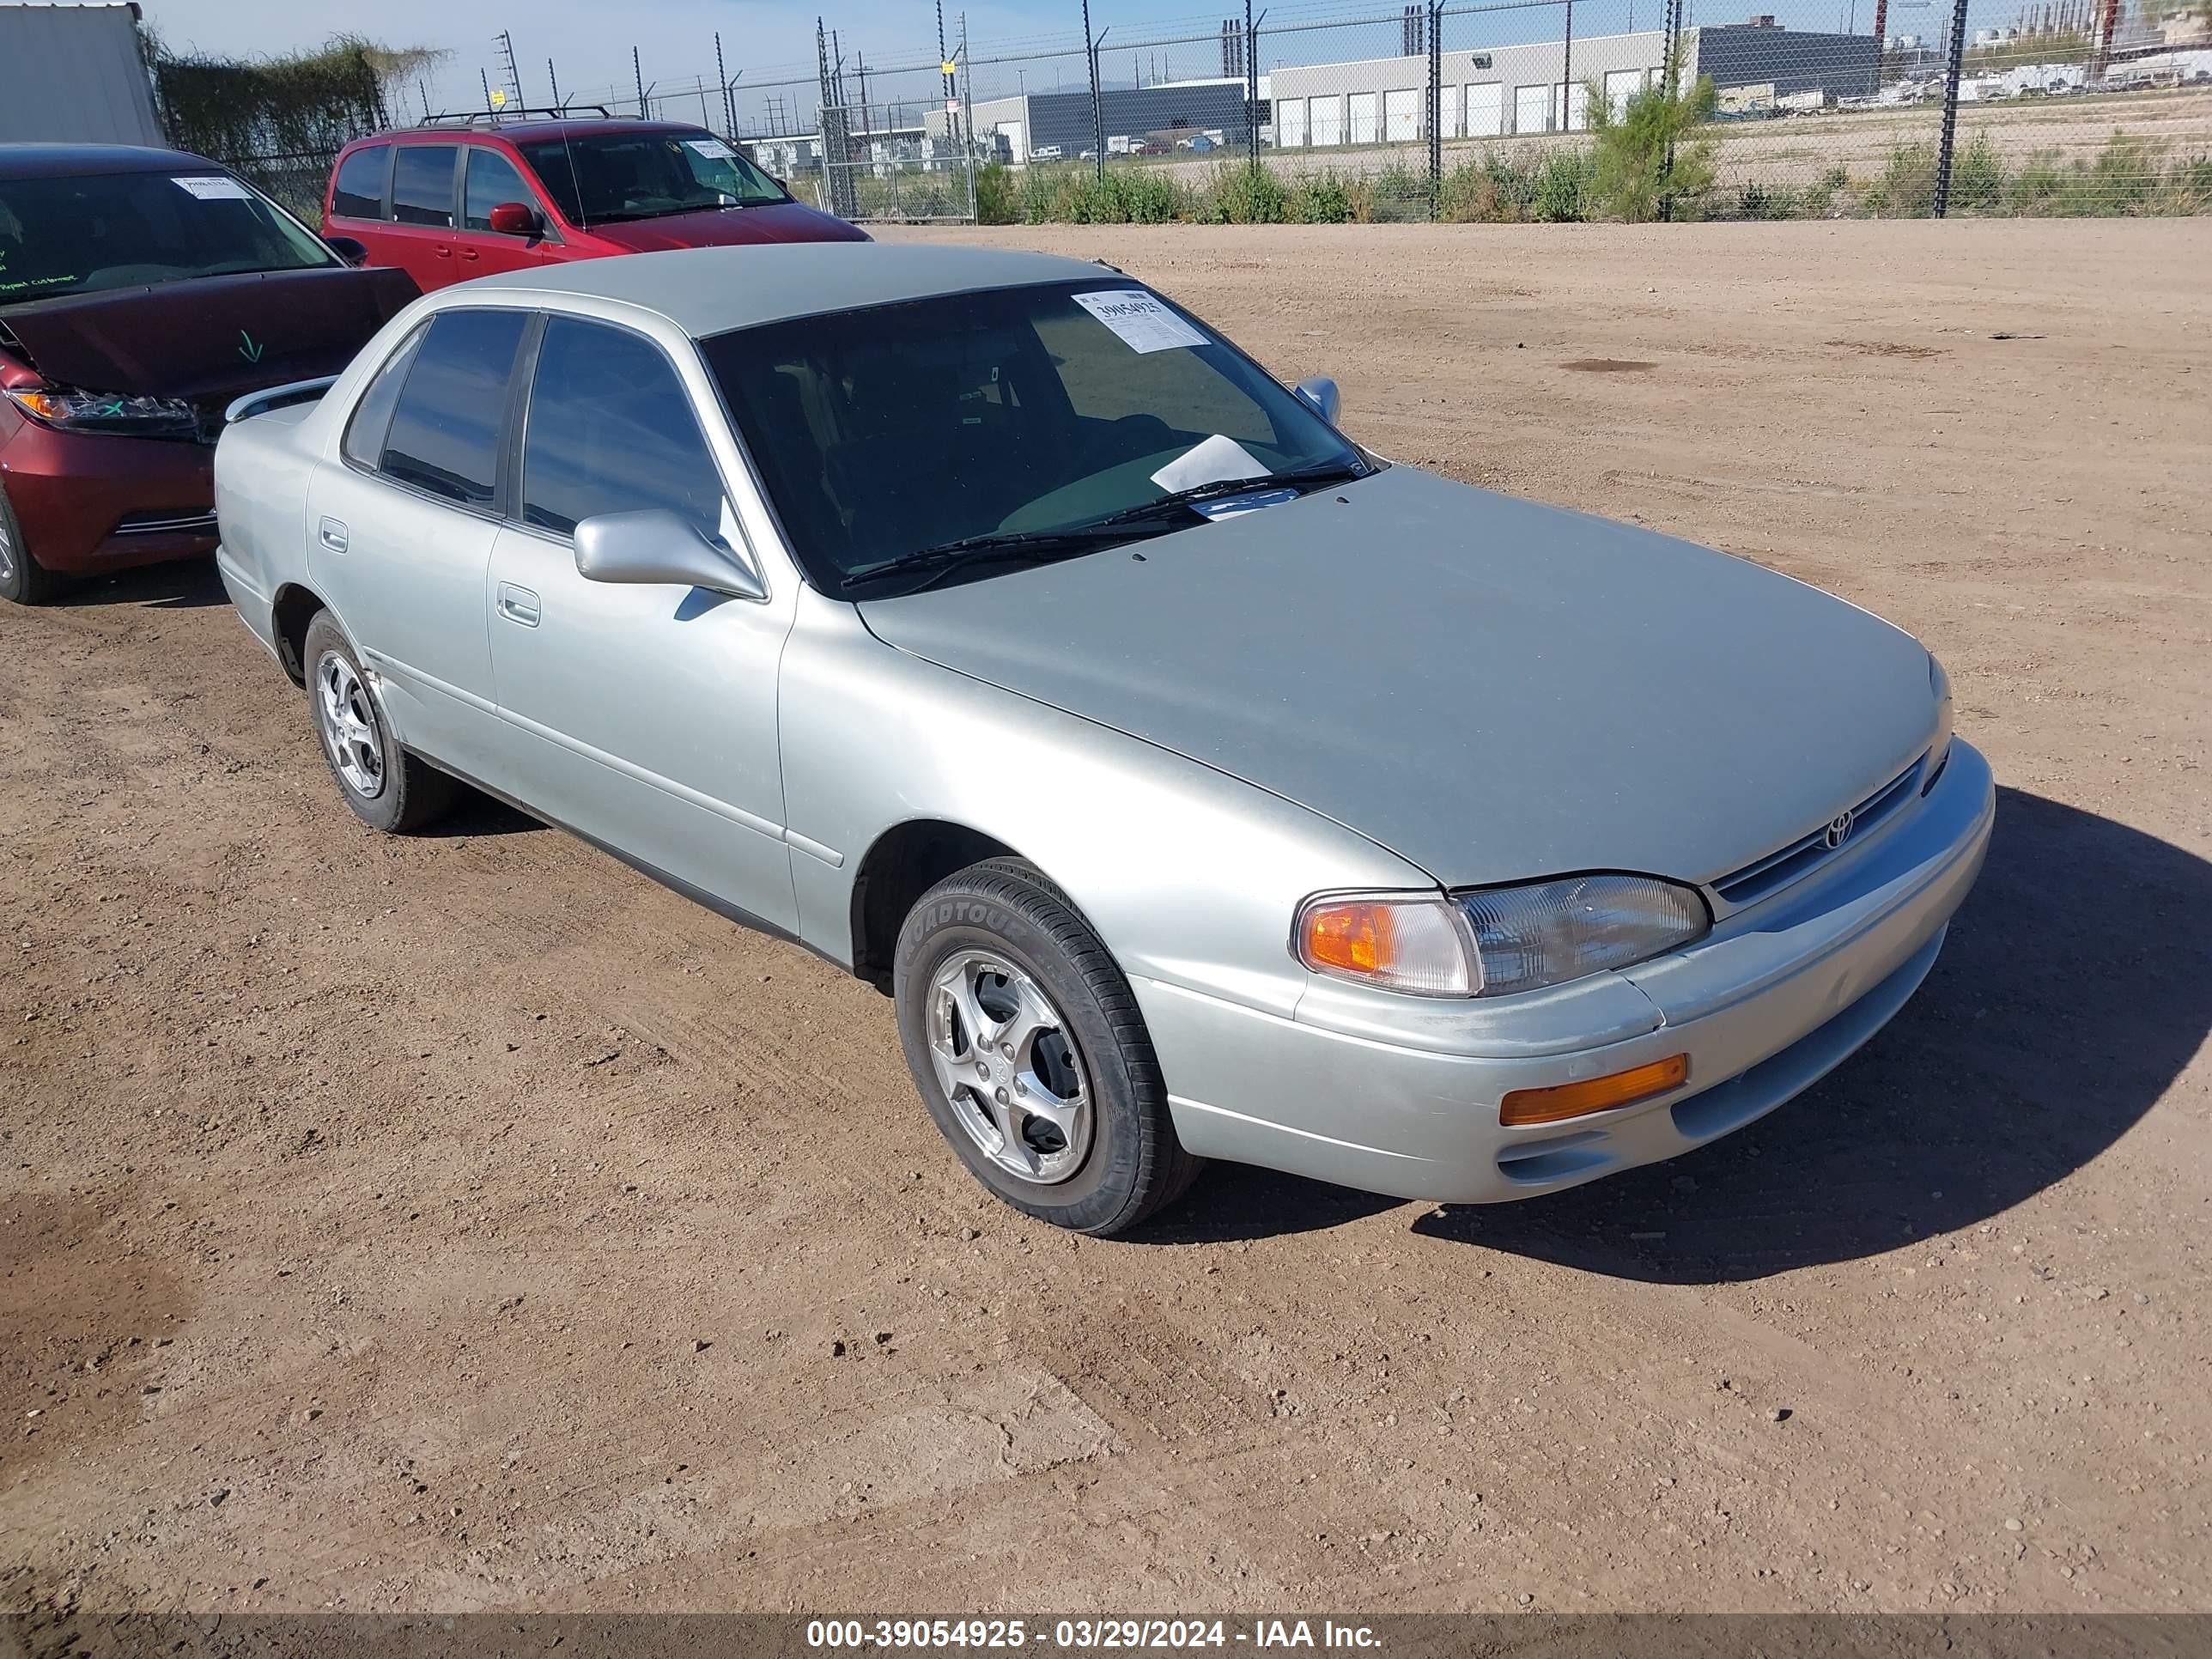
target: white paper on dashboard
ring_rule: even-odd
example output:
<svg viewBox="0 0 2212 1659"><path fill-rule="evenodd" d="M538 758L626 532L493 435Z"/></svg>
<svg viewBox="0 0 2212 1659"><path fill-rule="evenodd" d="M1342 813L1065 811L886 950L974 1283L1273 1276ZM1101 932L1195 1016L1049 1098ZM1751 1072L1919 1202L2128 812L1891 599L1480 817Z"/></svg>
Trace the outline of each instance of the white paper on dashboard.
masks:
<svg viewBox="0 0 2212 1659"><path fill-rule="evenodd" d="M1234 441L1219 434L1211 435L1154 473L1151 480L1164 490L1172 493L1215 483L1265 477L1268 469Z"/></svg>
<svg viewBox="0 0 2212 1659"><path fill-rule="evenodd" d="M1139 290L1112 290L1073 295L1075 301L1122 339L1133 350L1140 354L1181 347L1201 346L1210 343L1207 337L1152 296Z"/></svg>
<svg viewBox="0 0 2212 1659"><path fill-rule="evenodd" d="M216 175L173 176L173 183L200 200L252 200L252 194L241 183L231 178Z"/></svg>
<svg viewBox="0 0 2212 1659"><path fill-rule="evenodd" d="M709 138L703 140L684 141L684 147L704 157L718 160L731 159L734 153L728 145L718 139Z"/></svg>

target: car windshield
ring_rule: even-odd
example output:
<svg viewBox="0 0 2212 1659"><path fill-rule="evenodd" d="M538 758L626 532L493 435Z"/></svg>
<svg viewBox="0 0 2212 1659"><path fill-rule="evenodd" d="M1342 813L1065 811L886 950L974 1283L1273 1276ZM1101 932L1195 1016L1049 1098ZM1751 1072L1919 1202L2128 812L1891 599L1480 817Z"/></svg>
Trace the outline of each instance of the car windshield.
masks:
<svg viewBox="0 0 2212 1659"><path fill-rule="evenodd" d="M698 211L772 204L789 199L775 182L727 143L703 130L580 134L523 143L518 146L566 217L579 227Z"/></svg>
<svg viewBox="0 0 2212 1659"><path fill-rule="evenodd" d="M1199 524L1200 507L1178 503L1267 484L1297 489L1367 471L1359 453L1249 358L1170 303L1121 278L970 293L796 319L712 337L702 347L797 553L817 586L831 592L862 587L896 561L969 563L974 574L1003 573L1009 551L1054 556Z"/></svg>
<svg viewBox="0 0 2212 1659"><path fill-rule="evenodd" d="M0 306L80 293L243 272L316 268L340 263L318 239L246 185L225 173L133 172L87 176L0 178Z"/></svg>

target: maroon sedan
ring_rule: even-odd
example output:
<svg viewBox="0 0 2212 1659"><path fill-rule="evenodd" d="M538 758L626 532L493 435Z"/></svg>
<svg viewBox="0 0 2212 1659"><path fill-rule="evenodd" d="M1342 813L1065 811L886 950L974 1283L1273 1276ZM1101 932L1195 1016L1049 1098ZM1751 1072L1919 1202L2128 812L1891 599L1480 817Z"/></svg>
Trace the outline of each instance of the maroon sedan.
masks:
<svg viewBox="0 0 2212 1659"><path fill-rule="evenodd" d="M67 575L211 554L216 543L210 465L225 407L240 395L336 374L371 335L417 294L403 271L356 270L289 215L215 162L179 152L112 146L0 144L0 599L33 604L53 595Z"/></svg>
<svg viewBox="0 0 2212 1659"><path fill-rule="evenodd" d="M867 241L865 231L799 202L738 149L703 128L671 122L520 112L378 134L346 147L334 166L325 210L325 232L363 243L370 263L406 270L426 292L461 280L583 258L675 248L798 241Z"/></svg>

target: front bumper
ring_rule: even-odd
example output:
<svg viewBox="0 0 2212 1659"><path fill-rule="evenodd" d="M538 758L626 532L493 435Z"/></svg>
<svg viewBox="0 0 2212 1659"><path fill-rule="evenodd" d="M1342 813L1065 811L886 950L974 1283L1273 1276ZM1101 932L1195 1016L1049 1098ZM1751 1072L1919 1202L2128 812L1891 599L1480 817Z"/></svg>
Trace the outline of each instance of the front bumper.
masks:
<svg viewBox="0 0 2212 1659"><path fill-rule="evenodd" d="M56 572L88 573L207 555L216 547L211 446L185 441L56 431L22 419L0 450L0 473L28 550L40 565Z"/></svg>
<svg viewBox="0 0 2212 1659"><path fill-rule="evenodd" d="M1398 1196L1452 1202L1500 1201L1540 1194L1689 1151L1775 1109L1838 1064L1894 1016L1932 968L1949 921L1980 872L1995 817L1993 776L1980 753L1959 741L1934 789L1866 843L1835 856L1820 872L1729 918L1690 949L1616 974L1492 1004L1425 1002L1327 990L1308 996L1289 1020L1152 979L1133 981L1167 1081L1176 1131L1188 1151ZM1691 1057L1687 1085L1644 1103L1558 1124L1507 1128L1498 1123L1504 1094L1603 1075L1678 1054Z"/></svg>

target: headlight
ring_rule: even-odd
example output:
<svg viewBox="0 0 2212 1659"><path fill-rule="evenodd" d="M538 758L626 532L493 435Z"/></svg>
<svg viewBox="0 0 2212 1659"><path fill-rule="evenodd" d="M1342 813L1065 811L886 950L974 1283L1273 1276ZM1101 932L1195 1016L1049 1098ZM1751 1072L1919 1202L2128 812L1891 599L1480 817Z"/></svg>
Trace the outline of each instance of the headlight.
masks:
<svg viewBox="0 0 2212 1659"><path fill-rule="evenodd" d="M190 404L179 399L91 392L64 387L49 387L33 390L10 389L5 393L17 407L42 424L66 431L145 436L191 436L197 431L197 413Z"/></svg>
<svg viewBox="0 0 2212 1659"><path fill-rule="evenodd" d="M1534 989L1644 961L1699 939L1711 926L1704 899L1692 889L1653 878L1626 875L1593 875L1463 894L1457 900L1471 927L1480 952L1482 994L1500 995Z"/></svg>
<svg viewBox="0 0 2212 1659"><path fill-rule="evenodd" d="M1595 875L1462 894L1449 899L1431 894L1321 895L1307 901L1298 913L1293 938L1298 959L1316 973L1401 992L1433 996L1504 995L1535 989L1646 960L1700 938L1711 925L1705 902L1693 889L1649 877Z"/></svg>

